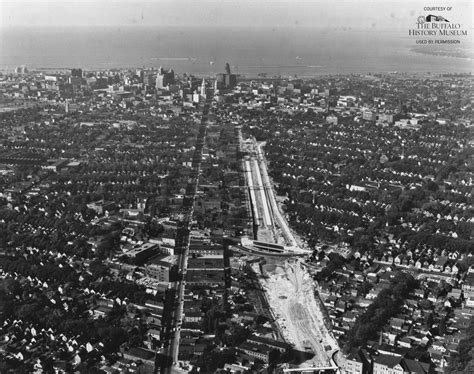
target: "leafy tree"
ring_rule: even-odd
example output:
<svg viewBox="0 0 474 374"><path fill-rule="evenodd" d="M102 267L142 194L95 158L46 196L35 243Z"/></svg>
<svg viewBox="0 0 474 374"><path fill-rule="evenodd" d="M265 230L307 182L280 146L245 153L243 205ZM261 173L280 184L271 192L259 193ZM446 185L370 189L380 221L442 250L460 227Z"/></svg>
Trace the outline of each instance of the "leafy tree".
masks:
<svg viewBox="0 0 474 374"><path fill-rule="evenodd" d="M454 354L449 364L447 372L451 374L458 373L463 373L467 374L470 373L470 368L472 368L472 361L474 357L474 317L471 319L470 324L466 331L464 338L459 342L458 347L458 353Z"/></svg>
<svg viewBox="0 0 474 374"><path fill-rule="evenodd" d="M399 272L392 278L390 286L382 290L363 314L359 316L354 325L348 333L348 339L344 349L348 353L353 347L365 345L368 339L376 338L378 332L389 319L398 313L404 300L412 290L416 287L417 283L415 279L410 274Z"/></svg>

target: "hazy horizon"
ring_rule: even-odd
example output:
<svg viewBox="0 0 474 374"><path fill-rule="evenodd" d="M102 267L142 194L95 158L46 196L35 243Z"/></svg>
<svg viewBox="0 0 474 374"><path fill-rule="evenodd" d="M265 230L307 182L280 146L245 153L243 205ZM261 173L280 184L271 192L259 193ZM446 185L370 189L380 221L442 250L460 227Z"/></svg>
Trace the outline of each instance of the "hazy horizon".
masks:
<svg viewBox="0 0 474 374"><path fill-rule="evenodd" d="M226 62L230 63L235 73L246 75L256 74L312 76L316 75L396 71L417 72L471 72L471 60L436 56L414 52L410 38L400 36L397 32L374 33L370 32L356 32L352 30L315 28L257 28L169 27L124 27L98 26L91 28L64 28L56 26L47 28L11 28L2 34L0 53L0 67L4 71L23 64L30 68L54 68L81 67L92 70L131 67L170 67L181 73L210 74L223 71Z"/></svg>
<svg viewBox="0 0 474 374"><path fill-rule="evenodd" d="M441 1L434 0L427 5L424 1L382 1L372 0L331 2L327 0L310 1L270 0L251 1L217 0L194 1L188 0L129 1L125 0L111 1L107 0L91 1L80 0L56 1L0 0L0 68L7 69L17 65L40 67L79 66L95 68L143 66L159 66L160 59L167 60L189 58L189 63L172 61L177 71L203 73L221 71L220 63L231 62L235 71L241 74L260 69L270 74L295 74L310 75L328 73L403 71L471 71L472 60L452 57L469 56L472 50L472 3L463 0L452 2L448 18L469 30L469 35L461 40L460 44L446 47L453 53L447 55L441 50L446 46L417 46L415 38L409 38L408 30L416 27L417 18L422 14L444 14L448 12L427 12L425 6L447 6Z"/></svg>
<svg viewBox="0 0 474 374"><path fill-rule="evenodd" d="M0 0L0 23L3 27L26 26L40 27L45 26L121 26L134 25L163 26L205 26L211 24L215 26L248 27L255 25L271 27L312 26L316 23L322 27L353 27L380 30L387 28L401 28L413 22L424 10L426 6L452 6L449 15L458 22L472 26L472 2L464 0L452 1L448 4L440 0L433 0L428 3L423 0L405 0L391 1L369 0L353 1L307 0L303 1L287 0L160 0L155 1L105 0L64 0L60 1L38 0Z"/></svg>

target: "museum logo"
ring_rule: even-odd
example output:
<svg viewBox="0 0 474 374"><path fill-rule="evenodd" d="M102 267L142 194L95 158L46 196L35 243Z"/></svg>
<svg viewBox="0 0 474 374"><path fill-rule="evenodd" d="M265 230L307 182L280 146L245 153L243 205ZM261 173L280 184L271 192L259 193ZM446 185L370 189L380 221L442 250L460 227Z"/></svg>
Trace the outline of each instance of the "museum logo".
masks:
<svg viewBox="0 0 474 374"><path fill-rule="evenodd" d="M409 28L409 36L424 37L453 37L468 36L468 30L463 28L460 23L452 22L445 17L440 15L430 14L426 15L420 15L416 20L415 28Z"/></svg>

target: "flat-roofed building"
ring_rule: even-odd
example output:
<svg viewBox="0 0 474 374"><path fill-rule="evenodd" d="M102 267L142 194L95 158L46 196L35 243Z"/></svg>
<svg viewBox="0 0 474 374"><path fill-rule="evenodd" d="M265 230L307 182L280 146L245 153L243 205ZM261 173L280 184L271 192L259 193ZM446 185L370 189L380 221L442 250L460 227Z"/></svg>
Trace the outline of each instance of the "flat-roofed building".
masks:
<svg viewBox="0 0 474 374"><path fill-rule="evenodd" d="M145 268L146 274L150 277L155 279L161 282L169 282L170 272L173 265L175 264L176 260L175 256L171 255L160 255L151 259L146 263Z"/></svg>
<svg viewBox="0 0 474 374"><path fill-rule="evenodd" d="M125 255L133 260L135 264L141 264L148 260L159 252L159 245L152 243L145 243L135 247L127 251Z"/></svg>

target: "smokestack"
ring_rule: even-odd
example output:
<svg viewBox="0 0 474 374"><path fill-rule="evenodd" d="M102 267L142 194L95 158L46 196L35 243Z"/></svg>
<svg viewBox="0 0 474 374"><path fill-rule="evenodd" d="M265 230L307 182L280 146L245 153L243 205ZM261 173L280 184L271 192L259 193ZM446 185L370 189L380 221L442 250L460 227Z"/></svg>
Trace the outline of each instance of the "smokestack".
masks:
<svg viewBox="0 0 474 374"><path fill-rule="evenodd" d="M225 66L226 74L230 75L231 73L230 67L229 63L226 63L226 68Z"/></svg>

